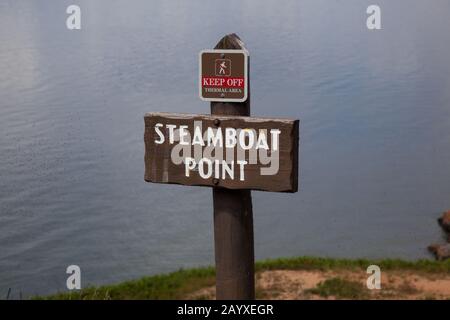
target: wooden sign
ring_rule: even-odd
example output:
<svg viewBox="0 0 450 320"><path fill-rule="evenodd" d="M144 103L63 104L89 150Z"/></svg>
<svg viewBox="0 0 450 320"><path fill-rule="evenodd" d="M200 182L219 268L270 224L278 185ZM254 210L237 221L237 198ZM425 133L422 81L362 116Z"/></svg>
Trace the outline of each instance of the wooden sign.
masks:
<svg viewBox="0 0 450 320"><path fill-rule="evenodd" d="M194 186L204 186L219 187L231 189L251 189L280 192L296 192L298 183L298 152L299 120L259 118L240 116L228 116L158 113L147 113L145 117L145 180L149 182L178 184Z"/></svg>
<svg viewBox="0 0 450 320"><path fill-rule="evenodd" d="M166 113L146 113L145 118L145 180L149 182L212 187L215 254L216 270L216 298L222 300L246 300L255 298L254 253L252 189L277 192L296 192L298 187L299 120L259 118L250 117L250 110L248 66L248 52L242 40L235 34L223 36L213 49L200 52L199 91L201 99L210 101L211 115L178 114Z"/></svg>
<svg viewBox="0 0 450 320"><path fill-rule="evenodd" d="M199 60L199 88L200 98L205 101L240 102L246 101L248 96L248 54L246 50L205 50L200 53Z"/></svg>

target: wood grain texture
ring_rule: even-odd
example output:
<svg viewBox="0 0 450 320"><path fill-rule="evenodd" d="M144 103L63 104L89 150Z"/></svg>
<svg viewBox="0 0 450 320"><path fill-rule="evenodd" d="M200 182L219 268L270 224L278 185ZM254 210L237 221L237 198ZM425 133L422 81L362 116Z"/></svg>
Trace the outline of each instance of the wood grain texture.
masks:
<svg viewBox="0 0 450 320"><path fill-rule="evenodd" d="M251 190L238 189L232 190L214 187L213 192L214 222L215 258L216 266L216 298L220 300L255 300L254 250L253 215ZM211 102L211 114L218 116L228 115L239 116L250 116L250 59L248 65L248 96L246 101L241 103L231 103ZM215 49L246 49L240 38L235 34L230 34L222 38L216 45Z"/></svg>
<svg viewBox="0 0 450 320"><path fill-rule="evenodd" d="M288 119L256 118L240 116L206 115L159 113L147 113L145 117L145 180L149 182L187 185L192 186L199 186L220 187L230 189L247 189L277 192L296 192L298 183L298 131L299 121ZM213 175L210 179L204 179L196 172L192 172L189 177L186 176L184 163L176 164L171 160L172 149L179 143L169 144L166 136L166 143L160 144L154 142L159 139L155 129L155 124L167 124L179 126L184 125L188 127L188 131L193 135L194 129L194 121L201 122L203 132L208 127L226 129L224 128L247 129L254 129L257 133L261 129L267 130L276 129L281 131L279 138L279 169L275 175L261 175L261 168L271 166L258 163L245 165L244 169L245 175L245 180L241 182L238 178L232 179L215 179ZM271 141L268 134L268 140L269 146ZM248 151L245 158L248 162Z"/></svg>

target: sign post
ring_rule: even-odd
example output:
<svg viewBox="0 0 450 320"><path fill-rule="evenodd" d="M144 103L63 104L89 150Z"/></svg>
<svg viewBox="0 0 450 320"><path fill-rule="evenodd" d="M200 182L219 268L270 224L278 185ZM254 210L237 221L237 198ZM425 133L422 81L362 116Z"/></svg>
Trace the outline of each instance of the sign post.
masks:
<svg viewBox="0 0 450 320"><path fill-rule="evenodd" d="M252 198L250 190L232 190L213 188L214 226L216 277L216 299L237 299L250 300L255 298L254 259L254 244ZM216 115L250 116L250 95L247 91L246 100L240 103L218 102L211 102L211 114ZM217 44L214 49L233 50L245 50L244 44L236 34L224 36ZM247 79L247 90L249 91L250 86ZM248 61L247 64L247 77L248 77Z"/></svg>
<svg viewBox="0 0 450 320"><path fill-rule="evenodd" d="M145 115L145 180L149 182L181 184L191 186L212 186L213 197L216 276L216 299L255 299L253 216L251 190L259 190L273 192L296 192L298 187L298 152L299 120L250 117L249 55L238 35L232 34L222 38L213 50L200 53L200 96L203 100L211 101L211 115L178 114L168 113L149 113Z"/></svg>

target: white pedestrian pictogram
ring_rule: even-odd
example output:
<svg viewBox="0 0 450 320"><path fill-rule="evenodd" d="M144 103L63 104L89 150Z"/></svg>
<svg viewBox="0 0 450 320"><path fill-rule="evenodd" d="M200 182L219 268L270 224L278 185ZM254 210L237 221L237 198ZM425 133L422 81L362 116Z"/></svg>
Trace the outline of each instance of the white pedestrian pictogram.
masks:
<svg viewBox="0 0 450 320"><path fill-rule="evenodd" d="M224 76L230 76L231 74L231 60L227 59L216 59L215 62L215 75L223 77Z"/></svg>
<svg viewBox="0 0 450 320"><path fill-rule="evenodd" d="M220 65L219 74L224 74L225 76L226 72L225 69L227 68L226 63L224 60Z"/></svg>

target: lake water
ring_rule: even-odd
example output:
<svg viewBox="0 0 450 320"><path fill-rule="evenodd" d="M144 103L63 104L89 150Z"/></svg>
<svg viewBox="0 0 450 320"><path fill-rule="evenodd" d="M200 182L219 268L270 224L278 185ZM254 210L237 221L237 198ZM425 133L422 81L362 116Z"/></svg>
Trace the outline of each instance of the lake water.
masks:
<svg viewBox="0 0 450 320"><path fill-rule="evenodd" d="M74 263L82 269L82 285L105 284L188 267L213 264L212 197L210 188L157 185L144 183L143 113L151 111L209 113L209 104L197 98L198 51L212 47L226 33L236 32L245 42L251 54L252 114L256 116L301 118L300 141L300 192L293 194L253 192L256 259L303 255L376 258L391 257L410 259L429 258L425 247L440 238L436 217L450 206L450 1L446 0L376 1L382 10L382 31L369 31L366 27L366 9L373 1L306 0L302 1L155 1L133 0L62 1L2 0L0 4L0 298L11 288L11 298L65 290L66 267ZM65 25L67 7L75 1L82 9L82 31L68 31Z"/></svg>

